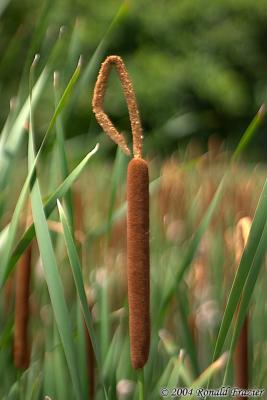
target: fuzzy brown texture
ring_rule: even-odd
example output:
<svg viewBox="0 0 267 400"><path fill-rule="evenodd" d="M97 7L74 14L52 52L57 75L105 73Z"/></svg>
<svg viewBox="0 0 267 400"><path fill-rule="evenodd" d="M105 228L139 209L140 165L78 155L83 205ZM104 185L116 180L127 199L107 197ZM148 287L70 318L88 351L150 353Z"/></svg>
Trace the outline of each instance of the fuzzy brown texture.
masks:
<svg viewBox="0 0 267 400"><path fill-rule="evenodd" d="M28 341L28 324L30 311L29 306L30 281L31 269L31 246L29 246L19 261L17 268L16 277L16 289L15 312L15 322L14 345L14 363L16 368L27 369L29 365L30 353Z"/></svg>
<svg viewBox="0 0 267 400"><path fill-rule="evenodd" d="M107 83L112 65L114 65L116 69L122 85L128 108L132 131L133 139L133 152L135 157L141 158L142 154L142 129L135 95L132 83L122 59L118 56L112 56L106 57L106 60L102 63L94 90L92 105L97 120L100 125L106 134L108 134L113 141L118 144L124 153L129 156L131 152L127 145L124 137L115 127L103 109L104 105L104 98L107 86Z"/></svg>
<svg viewBox="0 0 267 400"><path fill-rule="evenodd" d="M130 343L132 364L135 369L142 368L148 360L150 341L150 295L149 272L149 186L148 164L142 159L132 159L128 165L127 188L127 200L128 204L127 219L127 267L128 289L129 313Z"/></svg>

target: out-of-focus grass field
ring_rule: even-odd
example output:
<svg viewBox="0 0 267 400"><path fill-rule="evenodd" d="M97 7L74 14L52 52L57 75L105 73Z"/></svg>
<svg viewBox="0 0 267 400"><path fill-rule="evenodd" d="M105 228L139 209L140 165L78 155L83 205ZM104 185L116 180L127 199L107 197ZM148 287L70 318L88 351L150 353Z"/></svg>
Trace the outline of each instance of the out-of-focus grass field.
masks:
<svg viewBox="0 0 267 400"><path fill-rule="evenodd" d="M238 240L236 236L236 224L241 217L253 216L266 175L265 169L259 166L229 165L226 153L221 152L214 154L211 150L195 162L174 156L161 164L156 160L150 160L151 194L151 307L152 341L149 361L145 368L146 399L158 399L160 387L192 386L196 379L201 379L196 385L204 386L210 374L214 376L213 387L222 385L225 363L211 369L206 376L198 378L211 364L214 347L237 266L235 257ZM95 398L103 399L98 374L102 374L111 399L137 398L136 385L136 375L130 364L127 301L126 256L125 174L128 160L118 151L115 163L104 163L97 160L100 149L72 188L76 241L81 263L84 287L90 305L101 363L100 367L95 364L96 381ZM33 250L30 304L30 326L31 360L30 367L22 373L14 368L12 356L14 313L14 270L10 275L7 285L1 292L1 368L4 372L1 387L1 398L43 398L46 394L52 399L62 398L73 399L75 394L49 295L37 243L34 239L32 246ZM54 212L47 220L60 278L64 288L64 298L68 307L68 316L71 329L68 333L74 348L82 399L87 397L88 386L87 355L84 325L67 254L58 213ZM259 274L255 291L252 296L249 311L250 326L249 349L250 382L253 387L266 387L265 355L266 351L266 328L264 324L266 313L265 287L266 283L266 265ZM208 226L198 237L198 231L208 210L224 173L226 175L221 195ZM45 192L50 183L49 172L53 167L49 159L44 161L38 177ZM230 328L224 351L229 349L233 328ZM228 384L233 384L233 374L231 366ZM10 220L11 215L8 209L4 215L6 221ZM25 214L23 210L20 220L25 222ZM18 239L24 230L19 229ZM191 245L196 240L196 247Z"/></svg>
<svg viewBox="0 0 267 400"><path fill-rule="evenodd" d="M3 117L0 138L0 398L7 400L135 399L142 400L142 394L138 389L138 374L131 367L129 342L126 264L126 176L128 160L97 127L91 109L91 100L97 72L107 52L114 47L112 36L128 11L128 3L124 3L113 19L97 47L79 61L79 24L66 36L62 28L52 46L44 8L23 60L16 59L16 36L4 59L23 63L16 96L10 103L10 111ZM267 389L266 350L267 330L266 323L266 286L267 204L266 167L264 163L245 162L264 118L263 109L253 118L253 112L248 116L252 121L236 146L211 134L206 141L193 139L174 145L166 158L161 156L160 143L169 139L158 127L148 137L144 128L145 157L150 164L151 336L150 356L144 371L144 400L160 399L160 388L234 385L233 353L243 320L247 314L249 323L249 386ZM30 294L29 335L30 363L26 371L14 367L13 353L15 314L15 292L17 268L29 245L32 249ZM240 261L236 255L240 248L236 225L242 217L251 217L253 221L247 245ZM112 76L107 108L117 107L114 96ZM89 121L79 126L79 131L69 135L79 117ZM122 107L122 119L114 122L127 127L127 110ZM85 117L82 110L87 107L89 112ZM1 72L7 71L7 63Z"/></svg>

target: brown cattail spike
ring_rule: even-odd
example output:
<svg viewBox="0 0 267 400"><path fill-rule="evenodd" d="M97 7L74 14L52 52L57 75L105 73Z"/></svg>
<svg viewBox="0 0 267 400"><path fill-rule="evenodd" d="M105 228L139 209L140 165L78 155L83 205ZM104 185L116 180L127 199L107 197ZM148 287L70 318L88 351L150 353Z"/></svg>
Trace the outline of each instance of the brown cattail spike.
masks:
<svg viewBox="0 0 267 400"><path fill-rule="evenodd" d="M23 255L22 255L17 267L16 284L16 294L15 317L14 351L14 363L16 368L27 369L29 365L29 357L28 334L29 308L30 274L31 276L31 247L30 245Z"/></svg>
<svg viewBox="0 0 267 400"><path fill-rule="evenodd" d="M22 255L17 265L16 278L16 286L15 309L15 321L14 344L14 363L16 368L27 369L30 361L30 351L28 341L28 326L30 311L29 301L30 289L31 268L32 246L31 244ZM29 226L31 222L31 213L30 206L29 204L26 222L26 226Z"/></svg>
<svg viewBox="0 0 267 400"><path fill-rule="evenodd" d="M149 268L149 179L147 162L142 159L132 159L128 165L127 188L127 200L128 204L127 219L127 261L128 283L129 317L131 356L132 364L134 368L142 368L148 359L150 342L150 318L149 305L150 301Z"/></svg>
<svg viewBox="0 0 267 400"><path fill-rule="evenodd" d="M122 86L126 100L128 108L132 131L133 139L133 149L134 157L138 158L142 158L142 131L139 114L134 91L131 80L123 62L119 56L109 56L102 64L98 76L93 95L93 110L96 116L98 122L107 135L108 134L115 143L117 143L125 154L130 156L131 152L126 143L125 139L114 126L109 118L103 110L105 93L108 79L112 64L116 67Z"/></svg>

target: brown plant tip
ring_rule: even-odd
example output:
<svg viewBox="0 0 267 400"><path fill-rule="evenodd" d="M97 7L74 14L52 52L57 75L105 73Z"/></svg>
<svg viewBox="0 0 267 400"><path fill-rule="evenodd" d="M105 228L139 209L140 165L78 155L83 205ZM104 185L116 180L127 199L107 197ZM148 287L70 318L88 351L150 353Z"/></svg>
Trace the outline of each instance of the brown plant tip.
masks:
<svg viewBox="0 0 267 400"><path fill-rule="evenodd" d="M234 355L234 363L235 379L235 383L237 387L247 389L249 386L248 346L248 337L249 321L247 315L241 329L240 335L238 339ZM251 227L252 221L250 217L242 217L238 222L236 226L235 233L235 245L236 261L238 265L239 263L248 240ZM238 396L237 399L241 400L241 397ZM243 399L247 399L247 397L243 397Z"/></svg>
<svg viewBox="0 0 267 400"><path fill-rule="evenodd" d="M94 90L92 105L97 121L104 131L122 150L126 155L130 156L131 152L127 145L124 137L115 127L103 109L104 105L104 98L108 80L112 65L116 68L123 90L126 100L130 119L133 138L133 149L134 157L141 158L142 154L142 131L139 113L132 83L122 59L118 56L113 55L106 58L106 60L102 63Z"/></svg>
<svg viewBox="0 0 267 400"><path fill-rule="evenodd" d="M238 265L241 259L244 250L247 243L252 223L252 219L249 217L244 217L240 219L236 225L235 232L235 251L236 261L237 265Z"/></svg>
<svg viewBox="0 0 267 400"><path fill-rule="evenodd" d="M28 334L29 308L30 275L31 273L31 247L30 245L22 256L17 267L16 284L16 294L15 317L14 349L14 363L16 368L27 369L29 365L29 357Z"/></svg>
<svg viewBox="0 0 267 400"><path fill-rule="evenodd" d="M266 108L265 104L262 104L258 112L258 117L261 119L263 119L266 113Z"/></svg>
<svg viewBox="0 0 267 400"><path fill-rule="evenodd" d="M150 311L149 254L149 183L148 166L145 160L136 158L131 160L128 166L127 185L127 200L128 204L127 215L127 269L128 285L129 319L130 343L132 364L135 369L142 368L147 361L149 353L150 341Z"/></svg>

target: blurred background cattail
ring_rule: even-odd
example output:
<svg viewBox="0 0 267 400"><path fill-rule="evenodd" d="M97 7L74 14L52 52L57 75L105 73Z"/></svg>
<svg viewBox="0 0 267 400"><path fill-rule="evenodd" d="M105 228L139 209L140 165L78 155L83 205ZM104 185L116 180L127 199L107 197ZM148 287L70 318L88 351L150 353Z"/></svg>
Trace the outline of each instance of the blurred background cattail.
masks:
<svg viewBox="0 0 267 400"><path fill-rule="evenodd" d="M21 257L17 265L16 274L16 286L15 309L15 320L14 343L14 363L17 368L23 369L27 369L29 365L30 359L29 330L30 308L29 298L30 294L31 267L32 249L32 245L30 245Z"/></svg>

